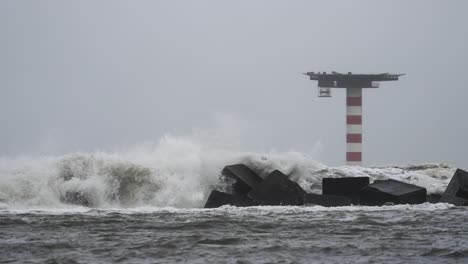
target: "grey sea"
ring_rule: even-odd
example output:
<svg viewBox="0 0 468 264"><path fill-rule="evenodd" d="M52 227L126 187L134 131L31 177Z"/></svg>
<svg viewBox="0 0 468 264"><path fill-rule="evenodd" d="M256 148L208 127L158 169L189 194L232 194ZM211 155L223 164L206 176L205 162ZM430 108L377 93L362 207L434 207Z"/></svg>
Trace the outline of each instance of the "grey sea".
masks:
<svg viewBox="0 0 468 264"><path fill-rule="evenodd" d="M142 208L97 210L87 208L30 210L0 210L0 263L7 263L468 263L468 228L466 224L468 209L444 204L425 204L420 205L401 205L378 207L348 207L326 208L318 206L306 207L261 207L237 208L228 206L216 209L183 209L146 207Z"/></svg>
<svg viewBox="0 0 468 264"><path fill-rule="evenodd" d="M369 177L370 181L392 179L426 188L428 194L440 195L444 192L456 169L444 163L414 164L376 167L343 166L329 167L301 153L257 154L241 154L216 151L200 152L198 147L189 141L177 139L168 139L155 149L116 153L99 152L37 157L0 158L0 263L451 263L455 262L468 263L468 209L444 204L397 205L378 207L351 206L328 208L319 206L283 207L271 207L267 206L239 208L229 206L213 209L203 209L212 189L229 190L230 183L220 179L220 173L227 164L245 164L263 178L274 170L279 170L298 183L306 192L320 194L322 190L322 179L326 177Z"/></svg>

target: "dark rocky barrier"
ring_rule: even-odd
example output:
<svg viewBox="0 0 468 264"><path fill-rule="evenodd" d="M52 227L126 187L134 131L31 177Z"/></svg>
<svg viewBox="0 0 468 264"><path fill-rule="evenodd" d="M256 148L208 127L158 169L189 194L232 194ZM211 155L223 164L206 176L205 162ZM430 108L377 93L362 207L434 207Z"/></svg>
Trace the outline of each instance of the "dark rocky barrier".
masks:
<svg viewBox="0 0 468 264"><path fill-rule="evenodd" d="M290 180L286 175L279 171L275 170L264 179L256 188L249 192L248 197L257 202L261 205L304 205L304 197L306 193L297 183Z"/></svg>
<svg viewBox="0 0 468 264"><path fill-rule="evenodd" d="M360 197L359 193L365 186L369 185L369 177L346 177L342 178L322 178L322 193L325 195L332 195L343 196L347 197L351 200L353 204L359 204Z"/></svg>
<svg viewBox="0 0 468 264"><path fill-rule="evenodd" d="M431 203L439 203L441 199L441 195L439 194L430 194L426 196L426 202Z"/></svg>
<svg viewBox="0 0 468 264"><path fill-rule="evenodd" d="M243 164L236 164L234 165L230 165L225 167L222 171L222 175L227 178L233 181L234 183L232 187L235 194L244 195L248 194L252 190L257 188L262 181L262 179L254 172L250 168Z"/></svg>
<svg viewBox="0 0 468 264"><path fill-rule="evenodd" d="M426 202L426 196L427 192L425 188L390 179L390 180L377 181L364 187L359 193L360 197L360 203L366 205L383 205L387 203L400 204L418 204Z"/></svg>
<svg viewBox="0 0 468 264"><path fill-rule="evenodd" d="M348 198L348 197L332 195L323 195L309 193L305 195L304 200L304 204L307 205L318 205L326 207L346 206L350 206L352 204L351 199Z"/></svg>
<svg viewBox="0 0 468 264"><path fill-rule="evenodd" d="M388 204L418 204L428 202L434 203L441 202L450 203L456 205L468 205L468 172L458 169L454 175L448 187L443 195L427 195L427 190L422 187L394 180L377 180L370 184L369 177L322 178L322 194L306 193L297 182L290 180L288 176L277 170L273 171L264 180L244 164L227 165L222 171L222 176L232 180L232 193L226 193L215 190L212 191L206 203L204 208L212 208L229 205L242 207L260 205L317 205L331 207L336 206L365 205L378 206Z"/></svg>
<svg viewBox="0 0 468 264"><path fill-rule="evenodd" d="M457 169L449 184L441 198L440 201L441 202L453 204L457 206L468 205L468 172L460 169Z"/></svg>
<svg viewBox="0 0 468 264"><path fill-rule="evenodd" d="M244 196L224 193L216 190L213 190L210 194L207 201L205 205L205 208L216 208L225 205L229 205L241 207L256 206L254 205L258 205L248 198Z"/></svg>

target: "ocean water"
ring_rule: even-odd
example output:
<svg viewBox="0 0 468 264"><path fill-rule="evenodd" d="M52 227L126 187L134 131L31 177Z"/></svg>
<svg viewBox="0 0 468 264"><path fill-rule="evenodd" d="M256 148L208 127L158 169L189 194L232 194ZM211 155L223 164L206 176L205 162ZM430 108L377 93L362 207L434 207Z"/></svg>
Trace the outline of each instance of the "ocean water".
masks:
<svg viewBox="0 0 468 264"><path fill-rule="evenodd" d="M211 189L227 189L226 183L219 181L219 173L225 165L243 162L263 177L275 169L280 169L309 192L320 193L322 177L368 176L373 180L390 178L426 187L429 194L439 194L444 191L455 169L445 164L426 164L377 167L329 167L302 153L295 152L277 153L246 153L209 149L188 139L165 137L155 145L140 147L123 152L76 153L62 156L42 156L0 157L0 263L208 263L468 263L468 209L444 204L399 205L378 207L355 206L328 208L317 206L291 207L259 207L239 208L228 206L215 209L202 209Z"/></svg>
<svg viewBox="0 0 468 264"><path fill-rule="evenodd" d="M468 212L467 208L455 207L445 204L424 204L375 207L356 207L326 208L318 206L308 207L258 207L244 208L226 207L210 209L144 208L122 209L96 209L82 208L55 210L5 210L0 212L0 262L5 263L465 263L468 259L468 230L466 223Z"/></svg>

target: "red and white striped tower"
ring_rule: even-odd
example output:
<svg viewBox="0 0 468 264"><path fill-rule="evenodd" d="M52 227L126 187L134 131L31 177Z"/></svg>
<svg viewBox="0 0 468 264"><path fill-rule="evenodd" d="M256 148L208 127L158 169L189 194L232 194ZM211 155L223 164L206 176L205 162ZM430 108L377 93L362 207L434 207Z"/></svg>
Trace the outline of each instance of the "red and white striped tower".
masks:
<svg viewBox="0 0 468 264"><path fill-rule="evenodd" d="M404 74L391 74L387 73L377 74L353 74L349 72L345 74L334 72L329 73L325 72L309 72L303 73L311 78L309 79L318 81L318 97L331 97L331 88L346 88L346 161L347 165L361 165L362 159L362 88L378 88L379 86L378 82L383 81L395 81Z"/></svg>
<svg viewBox="0 0 468 264"><path fill-rule="evenodd" d="M346 161L347 165L361 165L362 159L362 88L347 88L346 91L346 145Z"/></svg>

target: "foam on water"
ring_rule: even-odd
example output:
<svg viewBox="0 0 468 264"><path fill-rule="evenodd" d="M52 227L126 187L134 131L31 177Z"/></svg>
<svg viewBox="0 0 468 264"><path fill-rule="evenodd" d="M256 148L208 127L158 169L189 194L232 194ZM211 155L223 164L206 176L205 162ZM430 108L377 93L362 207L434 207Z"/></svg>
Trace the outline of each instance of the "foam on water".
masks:
<svg viewBox="0 0 468 264"><path fill-rule="evenodd" d="M0 209L0 214L4 215L9 214L26 214L49 215L77 214L92 215L125 214L143 214L166 213L187 214L220 215L242 215L246 216L250 215L281 214L297 214L313 212L332 212L336 211L343 212L368 212L391 211L403 211L407 210L416 211L434 211L445 210L456 207L454 205L443 203L434 204L428 203L414 205L399 205L377 206L354 206L334 207L312 206L267 206L237 207L228 205L217 208L208 209L198 208L153 207L146 206L144 207L120 208L101 208L97 209L86 207L81 207L77 206L73 207L64 208L36 208L20 209L16 208L8 209Z"/></svg>
<svg viewBox="0 0 468 264"><path fill-rule="evenodd" d="M0 210L42 210L46 209L87 211L89 207L96 208L174 208L199 208L203 206L209 193L218 183L219 173L225 165L236 163L245 163L263 177L275 169L279 169L299 183L306 191L320 193L322 177L369 176L372 180L381 179L394 179L418 185L427 188L428 193L443 193L455 169L443 164L431 164L383 167L377 168L353 167L346 166L338 167L328 167L305 154L295 152L275 153L252 153L229 151L222 149L209 148L188 138L166 136L157 143L140 146L124 152L107 152L77 153L61 156L0 158ZM78 201L88 207L71 205L71 201ZM315 208L301 210L317 210Z"/></svg>

